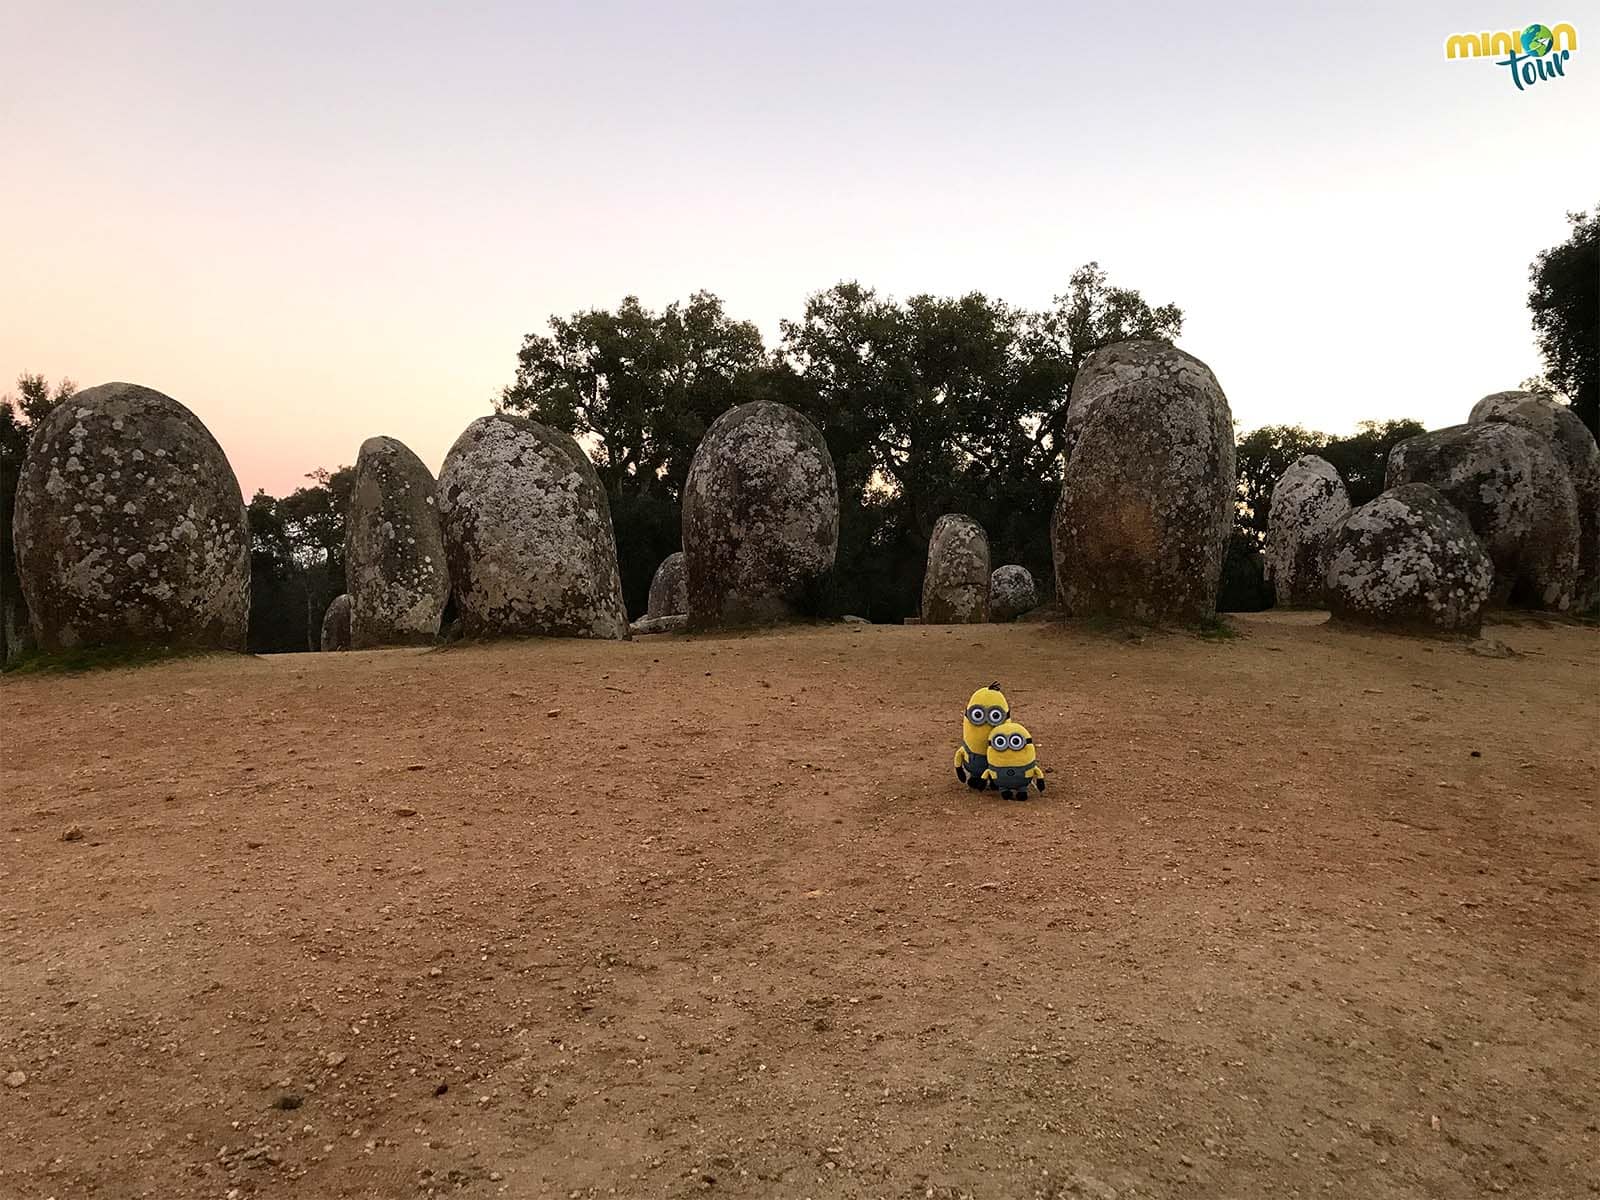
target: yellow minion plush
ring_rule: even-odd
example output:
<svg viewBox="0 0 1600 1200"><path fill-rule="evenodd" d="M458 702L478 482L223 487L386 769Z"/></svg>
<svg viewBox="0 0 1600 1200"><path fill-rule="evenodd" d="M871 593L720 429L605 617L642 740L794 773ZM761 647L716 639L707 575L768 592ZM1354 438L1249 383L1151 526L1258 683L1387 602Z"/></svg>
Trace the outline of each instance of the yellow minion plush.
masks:
<svg viewBox="0 0 1600 1200"><path fill-rule="evenodd" d="M1045 789L1044 771L1037 764L1033 740L1027 729L1014 720L1007 720L992 729L988 742L987 765L980 776L987 786L999 791L1006 800L1027 800L1030 783L1042 793Z"/></svg>
<svg viewBox="0 0 1600 1200"><path fill-rule="evenodd" d="M957 778L977 790L985 789L983 774L986 768L991 729L1009 719L1009 704L998 688L998 683L992 683L972 694L963 713L962 740L955 753L955 770Z"/></svg>

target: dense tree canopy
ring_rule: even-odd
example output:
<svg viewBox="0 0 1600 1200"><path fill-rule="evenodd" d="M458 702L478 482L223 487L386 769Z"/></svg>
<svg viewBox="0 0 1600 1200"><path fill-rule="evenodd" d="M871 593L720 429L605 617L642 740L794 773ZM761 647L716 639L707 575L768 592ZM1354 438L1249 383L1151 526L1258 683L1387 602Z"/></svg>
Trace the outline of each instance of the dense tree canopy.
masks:
<svg viewBox="0 0 1600 1200"><path fill-rule="evenodd" d="M17 394L0 397L0 665L9 662L27 646L27 610L16 568L12 529L16 494L21 468L33 430L55 406L75 392L75 384L63 378L52 391L43 375L23 373L16 381Z"/></svg>
<svg viewBox="0 0 1600 1200"><path fill-rule="evenodd" d="M844 282L809 297L799 318L781 321L779 343L767 348L756 325L729 316L718 296L701 291L656 313L628 296L613 310L594 309L549 319L547 332L527 334L518 352L516 372L497 404L575 434L594 460L611 506L629 614L642 613L654 568L680 544L679 504L689 465L705 431L726 408L757 399L779 400L804 412L822 430L839 473L842 533L833 609L891 622L916 612L929 532L944 512L966 511L989 532L993 563L1019 562L1033 573L1045 598L1053 594L1049 527L1063 469L1059 451L1071 387L1084 358L1101 346L1131 338L1175 339L1183 328L1182 310L1114 285L1094 262L1071 275L1066 291L1043 310L1022 309L985 295L888 297L858 282ZM279 499L259 491L248 504L253 592L249 644L254 651L315 649L325 607L344 587L343 541L354 470L312 471L306 485ZM1381 492L1389 448L1423 428L1410 420L1367 421L1346 438L1284 424L1252 430L1238 441L1239 503L1218 605L1225 610L1263 608L1272 602L1262 576L1260 550L1269 520L1271 490L1300 453L1319 453L1337 468L1357 506ZM1576 218L1573 241L1539 256L1532 303L1553 381L1580 395L1584 340L1569 326L1584 310L1567 288L1593 250L1595 219ZM12 572L9 513L28 428L73 388L66 382L52 392L40 376L23 376L17 400L0 405L0 494L5 571Z"/></svg>
<svg viewBox="0 0 1600 1200"><path fill-rule="evenodd" d="M657 314L629 296L614 311L592 310L549 320L549 331L525 336L514 381L501 393L500 405L576 434L593 453L611 505L629 610L641 612L654 567L679 544L678 505L692 455L709 424L730 405L765 398L789 403L821 428L836 463L842 498L838 608L890 621L915 612L928 531L944 511L967 511L989 530L996 562L1017 561L1049 580L1048 520L1061 475L1057 447L1072 379L1083 358L1098 346L1131 337L1174 338L1183 316L1173 304L1151 307L1133 290L1113 286L1093 262L1072 275L1066 292L1047 310L1032 313L976 293L950 298L919 295L900 302L852 281L810 296L800 319L783 321L779 346L767 349L754 325L727 317L720 299L704 291Z"/></svg>
<svg viewBox="0 0 1600 1200"><path fill-rule="evenodd" d="M252 601L247 645L255 653L312 650L318 647L322 618L330 601L345 589L343 554L344 533L353 484L354 468L343 467L333 473L320 468L306 476L312 482L279 499L258 490L247 507L251 539Z"/></svg>
<svg viewBox="0 0 1600 1200"><path fill-rule="evenodd" d="M1423 425L1413 420L1361 421L1355 434L1340 438L1299 426L1278 425L1264 426L1240 437L1237 443L1237 469L1240 492L1237 525L1260 545L1269 527L1271 492L1286 469L1303 454L1318 454L1334 466L1345 483L1353 507L1363 504L1381 494L1389 450L1397 443L1425 431Z"/></svg>
<svg viewBox="0 0 1600 1200"><path fill-rule="evenodd" d="M707 428L725 408L762 396L772 380L773 365L754 324L728 318L718 297L702 291L657 313L644 308L635 297L626 297L615 311L591 310L549 319L549 334L527 334L519 351L515 379L502 393L498 405L576 435L591 454L610 501L629 612L642 612L654 567L678 546L678 504L693 454Z"/></svg>
<svg viewBox="0 0 1600 1200"><path fill-rule="evenodd" d="M1528 299L1538 343L1545 362L1545 376L1558 392L1566 394L1576 413L1596 436L1600 439L1600 205L1591 213L1568 213L1573 230L1566 242L1540 253L1530 267L1531 288Z"/></svg>

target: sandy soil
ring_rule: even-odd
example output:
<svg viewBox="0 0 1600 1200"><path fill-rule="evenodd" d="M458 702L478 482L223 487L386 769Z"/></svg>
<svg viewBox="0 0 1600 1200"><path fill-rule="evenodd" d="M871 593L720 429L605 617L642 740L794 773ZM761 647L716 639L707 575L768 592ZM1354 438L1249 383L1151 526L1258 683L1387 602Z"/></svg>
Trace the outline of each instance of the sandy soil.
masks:
<svg viewBox="0 0 1600 1200"><path fill-rule="evenodd" d="M180 663L70 678L4 680L0 797L0 1197L808 1196L819 1197L1569 1197L1600 1193L1599 631L1524 623L1490 628L1515 657L1329 629L1310 614L1238 618L1238 640L1118 636L1049 626L814 629L760 637L561 642ZM963 699L991 677L1001 681L1051 769L1047 795L1024 805L971 795L949 770Z"/></svg>

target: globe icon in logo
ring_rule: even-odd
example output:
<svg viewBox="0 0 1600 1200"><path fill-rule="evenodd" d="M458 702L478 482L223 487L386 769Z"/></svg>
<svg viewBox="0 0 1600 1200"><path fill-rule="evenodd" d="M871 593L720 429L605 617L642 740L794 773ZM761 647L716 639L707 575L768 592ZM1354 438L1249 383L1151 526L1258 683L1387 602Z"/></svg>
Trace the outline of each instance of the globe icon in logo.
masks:
<svg viewBox="0 0 1600 1200"><path fill-rule="evenodd" d="M1522 31L1520 41L1525 52L1536 57L1545 55L1551 49L1553 42L1553 34L1549 27L1542 24L1532 24Z"/></svg>

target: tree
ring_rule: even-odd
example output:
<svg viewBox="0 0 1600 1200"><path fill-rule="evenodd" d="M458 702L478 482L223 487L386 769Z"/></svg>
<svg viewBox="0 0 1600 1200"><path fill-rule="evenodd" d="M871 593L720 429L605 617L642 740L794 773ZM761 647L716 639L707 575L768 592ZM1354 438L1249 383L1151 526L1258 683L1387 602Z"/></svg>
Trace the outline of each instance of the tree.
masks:
<svg viewBox="0 0 1600 1200"><path fill-rule="evenodd" d="M1263 545L1270 522L1270 495L1286 469L1303 454L1319 454L1335 468L1346 485L1352 506L1359 506L1378 496L1384 489L1388 452L1399 442L1423 432L1425 427L1413 420L1362 421L1354 434L1341 438L1295 426L1276 425L1257 428L1237 440L1237 469L1240 495L1236 513L1236 527L1259 546Z"/></svg>
<svg viewBox="0 0 1600 1200"><path fill-rule="evenodd" d="M628 296L614 311L592 310L548 319L548 332L524 336L514 381L502 391L498 404L576 435L593 457L610 504L629 613L642 612L651 576L663 557L679 547L681 493L693 455L710 424L728 407L760 398L781 401L805 413L822 431L834 460L841 490L841 537L834 607L892 621L916 611L929 532L943 512L967 511L989 531L995 562L1021 562L1047 591L1051 575L1049 522L1060 484L1059 440L1072 381L1084 357L1103 344L1132 337L1171 339L1181 330L1182 314L1174 305L1150 306L1134 290L1111 286L1096 263L1073 273L1066 292L1043 312L1026 312L975 292L959 297L914 296L901 303L851 281L809 296L801 319L783 321L780 347L770 354L753 324L728 317L719 298L705 291L655 313Z"/></svg>
<svg viewBox="0 0 1600 1200"><path fill-rule="evenodd" d="M781 360L794 377L791 400L820 426L835 460L841 487L840 603L877 620L897 620L917 609L928 535L944 512L965 511L986 527L994 563L1017 562L1027 567L1048 595L1052 573L1048 526L1062 478L1059 447L1071 385L1082 360L1102 345L1132 337L1172 338L1181 330L1182 313L1173 305L1151 308L1132 290L1107 286L1104 272L1093 262L1072 275L1068 291L1043 313L1019 310L977 292L949 299L918 294L901 304L853 281L810 296L801 320L782 322Z"/></svg>
<svg viewBox="0 0 1600 1200"><path fill-rule="evenodd" d="M332 472L319 468L306 476L312 482L279 499L259 490L246 508L251 538L251 576L252 598L248 638L249 649L257 653L314 650L319 646L322 617L333 598L345 590L343 545L354 479L354 468L342 467Z"/></svg>
<svg viewBox="0 0 1600 1200"><path fill-rule="evenodd" d="M1600 205L1591 213L1568 213L1572 231L1567 241L1540 253L1531 265L1528 302L1538 345L1545 362L1545 375L1553 386L1567 396L1573 409L1595 436L1600 439Z"/></svg>
<svg viewBox="0 0 1600 1200"><path fill-rule="evenodd" d="M498 399L501 410L523 414L577 436L591 455L611 506L625 595L630 613L642 613L652 575L662 558L680 546L678 507L692 457L707 428L727 408L767 395L773 366L754 324L728 318L718 297L703 291L656 314L630 295L613 311L597 309L549 319L549 334L528 333L520 347L515 378Z"/></svg>
<svg viewBox="0 0 1600 1200"><path fill-rule="evenodd" d="M1151 307L1136 290L1108 285L1106 272L1093 260L1072 273L1066 294L1056 297L1053 308L1031 319L1022 350L1031 370L1039 375L1032 383L1041 400L1050 397L1054 402L1040 405L1042 416L1038 437L1053 453L1061 446L1066 417L1066 402L1079 367L1092 351L1119 341L1141 339L1174 342L1182 331L1183 311L1172 303Z"/></svg>
<svg viewBox="0 0 1600 1200"><path fill-rule="evenodd" d="M1266 581L1264 559L1259 541L1237 523L1231 531L1225 551L1219 582L1217 608L1219 612L1261 611L1273 607L1275 600L1274 588Z"/></svg>
<svg viewBox="0 0 1600 1200"><path fill-rule="evenodd" d="M841 519L837 606L881 620L896 620L916 609L928 537L940 514L964 510L987 527L996 554L1006 550L994 518L1015 507L1019 491L1038 478L1025 461L1036 448L1018 388L1021 314L976 292L955 299L916 295L901 305L853 281L810 296L801 320L783 322L782 360L793 375L792 401L822 429L840 477Z"/></svg>
<svg viewBox="0 0 1600 1200"><path fill-rule="evenodd" d="M12 526L20 472L33 431L58 404L75 393L77 387L68 379L61 380L52 393L43 375L24 373L17 378L17 396L0 396L0 666L11 661L31 644L28 611L16 566Z"/></svg>
<svg viewBox="0 0 1600 1200"><path fill-rule="evenodd" d="M1236 527L1260 547L1264 542L1269 523L1271 494L1281 476L1298 458L1307 453L1323 454L1332 439L1326 434L1291 425L1274 425L1258 428L1236 441L1237 474L1240 496L1236 511Z"/></svg>
<svg viewBox="0 0 1600 1200"><path fill-rule="evenodd" d="M1359 422L1356 434L1341 438L1332 438L1319 453L1336 469L1345 484L1353 508L1373 500L1385 490L1385 478L1389 451L1399 443L1426 431L1421 423L1411 419L1390 419L1381 421L1371 420Z"/></svg>

